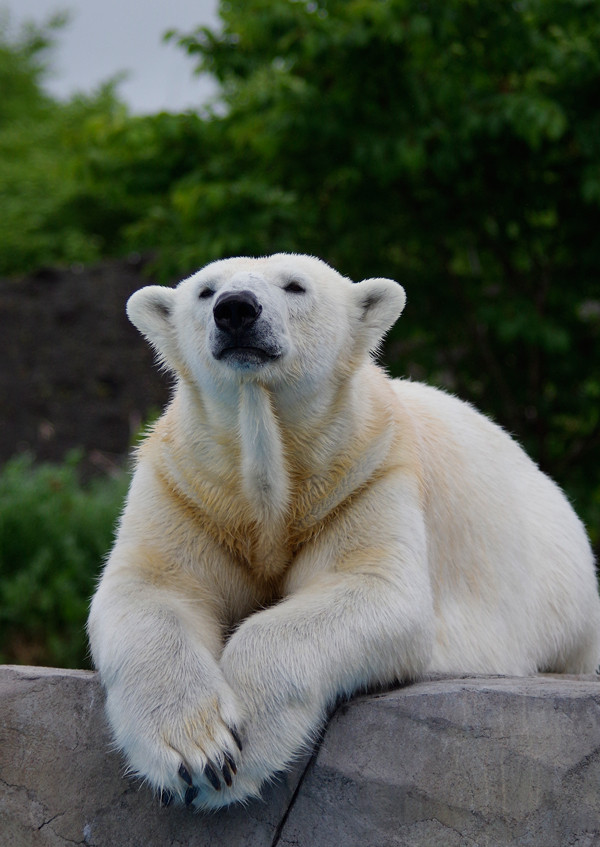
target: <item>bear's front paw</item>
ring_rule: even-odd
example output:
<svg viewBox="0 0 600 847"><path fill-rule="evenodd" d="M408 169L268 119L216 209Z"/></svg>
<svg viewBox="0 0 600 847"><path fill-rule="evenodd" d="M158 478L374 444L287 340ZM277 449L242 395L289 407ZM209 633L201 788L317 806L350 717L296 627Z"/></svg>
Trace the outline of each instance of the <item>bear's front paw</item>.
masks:
<svg viewBox="0 0 600 847"><path fill-rule="evenodd" d="M231 789L237 770L236 761L229 748L219 750L212 758L205 755L206 762L201 769L188 764L189 758L185 759L185 754L181 753L181 761L177 773L181 780L180 791L174 794L170 789L162 787L159 792L161 804L165 806L171 805L177 796L182 799L187 807L194 805L202 788L207 788L206 782L216 791L220 792L224 786ZM239 751L242 752L242 744L237 731L234 727L228 727L231 736Z"/></svg>
<svg viewBox="0 0 600 847"><path fill-rule="evenodd" d="M141 690L125 694L121 691L109 689L107 700L108 715L118 744L124 752L131 772L145 779L157 792L164 806L179 801L188 806L224 806L230 799L218 800L218 795L228 795L235 784L242 749L241 730L243 725L242 712L232 691L223 682L218 693L208 694L191 685L183 686L178 697L174 684L168 691L155 686L145 701ZM214 794L216 799L206 800Z"/></svg>

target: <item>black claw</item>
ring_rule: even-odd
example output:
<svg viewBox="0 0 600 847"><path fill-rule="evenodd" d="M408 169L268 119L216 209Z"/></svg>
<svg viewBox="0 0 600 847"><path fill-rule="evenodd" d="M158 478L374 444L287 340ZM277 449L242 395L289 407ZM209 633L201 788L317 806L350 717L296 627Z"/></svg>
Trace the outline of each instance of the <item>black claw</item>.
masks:
<svg viewBox="0 0 600 847"><path fill-rule="evenodd" d="M210 764L207 764L204 769L204 774L215 790L219 791L221 789L221 785L219 780L213 768Z"/></svg>
<svg viewBox="0 0 600 847"><path fill-rule="evenodd" d="M178 770L179 775L188 786L192 786L192 779L190 774L188 770L182 762Z"/></svg>
<svg viewBox="0 0 600 847"><path fill-rule="evenodd" d="M229 727L230 732L239 750L242 751L243 747L238 733L236 729L231 727Z"/></svg>
<svg viewBox="0 0 600 847"><path fill-rule="evenodd" d="M174 802L174 797L172 793L167 789L161 789L160 794L160 802L161 806L166 807L170 806Z"/></svg>
<svg viewBox="0 0 600 847"><path fill-rule="evenodd" d="M197 786L191 786L186 789L185 796L185 806L191 806L198 793L199 790Z"/></svg>
<svg viewBox="0 0 600 847"><path fill-rule="evenodd" d="M229 767L229 768L234 775L237 773L237 768L234 760L232 756L227 752L225 752L224 755L225 760Z"/></svg>
<svg viewBox="0 0 600 847"><path fill-rule="evenodd" d="M232 775L229 767L227 763L228 762L224 762L221 769L222 771L225 782L228 787L231 787L232 783Z"/></svg>

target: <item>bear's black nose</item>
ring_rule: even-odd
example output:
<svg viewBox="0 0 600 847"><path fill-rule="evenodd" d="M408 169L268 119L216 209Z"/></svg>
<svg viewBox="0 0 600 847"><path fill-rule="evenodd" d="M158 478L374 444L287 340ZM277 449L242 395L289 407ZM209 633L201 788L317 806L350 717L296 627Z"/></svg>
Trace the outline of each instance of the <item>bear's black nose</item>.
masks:
<svg viewBox="0 0 600 847"><path fill-rule="evenodd" d="M213 314L215 323L219 329L230 332L237 332L251 326L258 318L262 311L262 307L255 296L251 291L224 292L217 300L213 309Z"/></svg>

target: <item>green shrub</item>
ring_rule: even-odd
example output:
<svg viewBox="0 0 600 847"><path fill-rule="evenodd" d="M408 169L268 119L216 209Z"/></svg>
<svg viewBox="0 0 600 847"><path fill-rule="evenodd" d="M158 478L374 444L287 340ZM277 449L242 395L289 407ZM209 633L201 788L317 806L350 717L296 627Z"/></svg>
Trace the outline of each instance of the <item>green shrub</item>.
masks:
<svg viewBox="0 0 600 847"><path fill-rule="evenodd" d="M115 478L96 479L85 485L81 483L78 468L80 454L72 453L63 465L34 465L31 456L19 456L9 461L0 471L0 661L5 662L78 667L89 666L85 629L89 600L105 556L112 542L115 524L127 489L128 476L124 473Z"/></svg>

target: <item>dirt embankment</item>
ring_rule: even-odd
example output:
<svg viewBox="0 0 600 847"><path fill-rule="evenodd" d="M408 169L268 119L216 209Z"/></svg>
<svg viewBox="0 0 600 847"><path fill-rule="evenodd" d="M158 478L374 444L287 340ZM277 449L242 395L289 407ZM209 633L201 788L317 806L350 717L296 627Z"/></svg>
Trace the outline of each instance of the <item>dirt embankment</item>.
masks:
<svg viewBox="0 0 600 847"><path fill-rule="evenodd" d="M43 269L22 278L0 280L0 464L17 452L30 451L40 460L60 460L74 447L84 448L86 468L104 471L121 463L140 424L164 405L169 395L169 379L154 366L152 351L125 317L125 303L133 291L153 281L144 274L144 261L138 258L127 261L106 261L94 266L65 269Z"/></svg>

